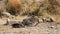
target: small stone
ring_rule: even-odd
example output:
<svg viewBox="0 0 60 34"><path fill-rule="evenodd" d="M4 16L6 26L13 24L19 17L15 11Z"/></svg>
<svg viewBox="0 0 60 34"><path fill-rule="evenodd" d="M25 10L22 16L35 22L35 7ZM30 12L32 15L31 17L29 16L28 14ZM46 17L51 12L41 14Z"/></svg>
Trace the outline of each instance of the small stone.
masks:
<svg viewBox="0 0 60 34"><path fill-rule="evenodd" d="M52 28L54 28L54 26L49 27Z"/></svg>
<svg viewBox="0 0 60 34"><path fill-rule="evenodd" d="M53 26L48 27L50 28L54 28L55 29L57 27Z"/></svg>

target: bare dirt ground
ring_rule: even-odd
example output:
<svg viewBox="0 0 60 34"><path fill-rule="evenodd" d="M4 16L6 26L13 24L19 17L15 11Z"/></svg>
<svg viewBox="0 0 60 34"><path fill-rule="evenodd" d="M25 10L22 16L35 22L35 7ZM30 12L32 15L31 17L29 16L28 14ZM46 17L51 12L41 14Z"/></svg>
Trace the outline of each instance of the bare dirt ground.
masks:
<svg viewBox="0 0 60 34"><path fill-rule="evenodd" d="M53 22L51 23L40 23L36 26L35 27L31 27L19 28L13 28L10 26L8 26L0 25L0 34L60 34L60 23ZM23 18L22 16L19 20L21 20L21 22ZM19 19L15 19L17 20Z"/></svg>

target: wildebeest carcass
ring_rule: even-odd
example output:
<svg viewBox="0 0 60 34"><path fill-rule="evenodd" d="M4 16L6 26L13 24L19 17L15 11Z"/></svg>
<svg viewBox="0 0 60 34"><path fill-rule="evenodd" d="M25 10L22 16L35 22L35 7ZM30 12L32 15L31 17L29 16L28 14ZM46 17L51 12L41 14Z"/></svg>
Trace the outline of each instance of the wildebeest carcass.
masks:
<svg viewBox="0 0 60 34"><path fill-rule="evenodd" d="M39 22L39 20L37 16L29 16L29 17L23 20L22 24L25 26L36 26Z"/></svg>
<svg viewBox="0 0 60 34"><path fill-rule="evenodd" d="M28 26L36 26L39 22L39 20L37 16L28 16L27 18L23 19L23 21L22 22L18 21L9 21L9 19L5 25L8 25L13 27L14 28L18 28Z"/></svg>

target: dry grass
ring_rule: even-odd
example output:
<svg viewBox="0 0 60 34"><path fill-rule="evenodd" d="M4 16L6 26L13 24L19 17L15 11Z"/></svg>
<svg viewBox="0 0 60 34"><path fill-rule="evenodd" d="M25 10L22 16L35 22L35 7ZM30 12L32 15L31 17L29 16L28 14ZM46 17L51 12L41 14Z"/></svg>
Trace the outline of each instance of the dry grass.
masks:
<svg viewBox="0 0 60 34"><path fill-rule="evenodd" d="M22 10L23 4L22 0L9 0L7 4L7 5L8 13L9 11L12 15L16 15L20 14L21 10Z"/></svg>

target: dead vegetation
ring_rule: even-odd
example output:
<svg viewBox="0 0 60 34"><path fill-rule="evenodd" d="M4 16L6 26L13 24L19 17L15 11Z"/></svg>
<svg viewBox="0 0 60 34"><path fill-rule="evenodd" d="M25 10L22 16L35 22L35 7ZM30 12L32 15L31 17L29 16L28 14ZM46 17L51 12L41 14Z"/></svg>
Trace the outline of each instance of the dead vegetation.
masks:
<svg viewBox="0 0 60 34"><path fill-rule="evenodd" d="M7 4L7 6L8 12L12 14L13 15L19 15L20 13L21 12L22 12L23 3L22 0L9 0Z"/></svg>

